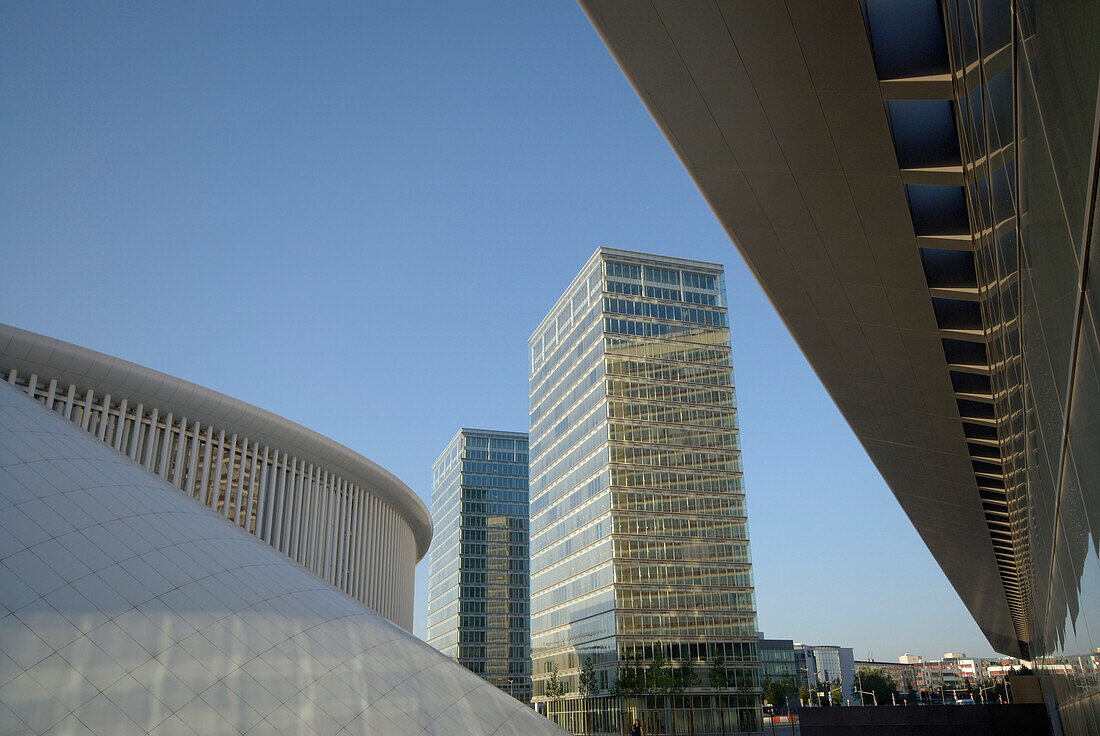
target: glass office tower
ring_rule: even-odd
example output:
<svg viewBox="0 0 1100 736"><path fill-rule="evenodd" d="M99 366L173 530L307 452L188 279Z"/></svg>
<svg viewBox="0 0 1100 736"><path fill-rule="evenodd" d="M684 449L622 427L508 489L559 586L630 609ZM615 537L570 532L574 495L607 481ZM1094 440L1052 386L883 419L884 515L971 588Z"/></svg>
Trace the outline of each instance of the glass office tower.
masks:
<svg viewBox="0 0 1100 736"><path fill-rule="evenodd" d="M756 623L722 269L720 265L599 248L530 339L531 515L533 693L543 710L557 723L578 733L617 733L633 718L645 719L648 733L712 733L759 724L759 664L756 648ZM634 692L618 699L614 682L626 671L650 666L655 659L668 661L671 673L693 671L705 687L713 661L722 658L735 686L721 697L688 687L683 695ZM594 665L595 685L581 697L580 674L587 661ZM556 673L567 696L546 699L546 687Z"/></svg>
<svg viewBox="0 0 1100 736"><path fill-rule="evenodd" d="M429 561L427 632L430 644L517 699L527 703L531 697L529 607L528 500L528 435L523 433L461 428L433 465L432 515L435 534Z"/></svg>

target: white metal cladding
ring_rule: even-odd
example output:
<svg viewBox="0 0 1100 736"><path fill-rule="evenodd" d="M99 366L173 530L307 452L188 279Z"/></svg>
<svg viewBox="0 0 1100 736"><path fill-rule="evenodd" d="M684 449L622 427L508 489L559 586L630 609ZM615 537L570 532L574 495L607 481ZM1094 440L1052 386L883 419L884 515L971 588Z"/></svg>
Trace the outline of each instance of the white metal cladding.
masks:
<svg viewBox="0 0 1100 736"><path fill-rule="evenodd" d="M408 736L550 736L564 733L543 717L244 532L215 511L189 501L168 484L0 381L0 733L121 736L148 734L308 734Z"/></svg>
<svg viewBox="0 0 1100 736"><path fill-rule="evenodd" d="M257 537L408 631L413 623L413 570L430 541L431 527L427 511L412 491L369 461L327 439L259 409L149 369L42 336L0 324L0 364L7 381L64 418ZM295 433L340 449L354 462L325 464L304 442L293 442ZM185 401L176 392L147 390L148 380L135 381L134 376L184 388ZM235 412L212 412L203 401L207 394L232 405ZM353 468L355 458L385 475L367 479ZM77 381L70 366L79 359L92 362ZM404 514L395 509L392 497L412 496ZM257 424L242 407L265 421Z"/></svg>

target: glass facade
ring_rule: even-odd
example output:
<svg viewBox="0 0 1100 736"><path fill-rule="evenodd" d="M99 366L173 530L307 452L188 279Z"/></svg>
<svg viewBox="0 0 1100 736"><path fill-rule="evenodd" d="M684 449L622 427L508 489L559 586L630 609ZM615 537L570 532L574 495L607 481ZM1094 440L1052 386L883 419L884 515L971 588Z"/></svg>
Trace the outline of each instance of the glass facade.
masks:
<svg viewBox="0 0 1100 736"><path fill-rule="evenodd" d="M758 651L761 661L764 681L783 682L788 680L797 684L801 684L801 680L798 667L795 660L793 640L774 640L761 638L758 642Z"/></svg>
<svg viewBox="0 0 1100 736"><path fill-rule="evenodd" d="M647 720L648 732L718 732L723 719L730 730L759 724L760 668L756 646L756 622L722 269L719 265L599 248L530 339L532 651L534 697L545 700L547 683L556 672L567 693L579 694L581 667L590 662L595 678L585 709L576 700L555 698L543 706L556 723L577 732L619 732L627 711ZM694 668L705 686L709 666L721 657L739 694L721 698L690 688L677 697L637 697L627 703L610 695L625 663L648 665L656 658L667 661L672 671Z"/></svg>
<svg viewBox="0 0 1100 736"><path fill-rule="evenodd" d="M924 14L932 20L920 44L908 43L907 55L919 46L936 59L936 67L923 73L950 73L953 99L887 101L899 162L910 167L962 163L962 185L908 185L907 190L918 236L963 233L968 247L962 251L922 248L929 287L973 288L976 298L969 301L942 292L933 300L941 327L963 326L975 330L975 337L943 340L989 532L1016 636L1013 649L1035 662L1048 694L1058 701L1062 728L1069 733L1100 733L1100 675L1084 664L1100 645L1100 452L1096 452L1100 430L1100 321L1092 247L1097 241L1098 110L1100 5L1092 0L1053 2L1038 0L923 0ZM868 3L879 75L886 66L875 19L897 17L895 5L879 0ZM1080 663L1069 676L1052 665L1069 660ZM898 52L899 68L910 70L914 60Z"/></svg>
<svg viewBox="0 0 1100 736"><path fill-rule="evenodd" d="M435 534L429 560L427 632L430 644L517 699L527 703L531 698L529 604L528 497L528 436L524 433L461 429L434 464L431 509Z"/></svg>

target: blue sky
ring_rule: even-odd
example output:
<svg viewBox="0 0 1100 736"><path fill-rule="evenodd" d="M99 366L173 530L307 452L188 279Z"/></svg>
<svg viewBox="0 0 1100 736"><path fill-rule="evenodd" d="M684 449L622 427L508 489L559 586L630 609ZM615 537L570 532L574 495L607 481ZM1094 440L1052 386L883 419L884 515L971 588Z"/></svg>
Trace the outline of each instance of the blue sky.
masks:
<svg viewBox="0 0 1100 736"><path fill-rule="evenodd" d="M660 133L578 7L570 3L4 3L0 14L0 320L131 360L244 399L328 435L384 466L428 499L431 463L459 426L527 429L527 337L596 246L604 245L725 263L760 627L770 636L852 646L858 658L895 659L900 653L991 655L989 647L821 386ZM426 560L417 569L416 633L423 635Z"/></svg>

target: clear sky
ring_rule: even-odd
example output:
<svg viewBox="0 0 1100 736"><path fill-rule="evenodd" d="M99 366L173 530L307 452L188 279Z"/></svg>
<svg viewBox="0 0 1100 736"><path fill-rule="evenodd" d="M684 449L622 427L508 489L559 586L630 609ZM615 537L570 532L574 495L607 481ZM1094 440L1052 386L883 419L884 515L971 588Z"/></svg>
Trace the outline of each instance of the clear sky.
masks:
<svg viewBox="0 0 1100 736"><path fill-rule="evenodd" d="M603 245L725 263L760 627L768 636L854 647L857 658L893 659L905 651L936 658L949 650L991 656L991 649L927 551L584 15L574 3L491 3L12 3L0 4L0 320L162 370L256 404L336 439L394 472L428 501L431 463L459 426L527 429L527 338L597 245ZM417 569L416 634L424 634L426 559Z"/></svg>

